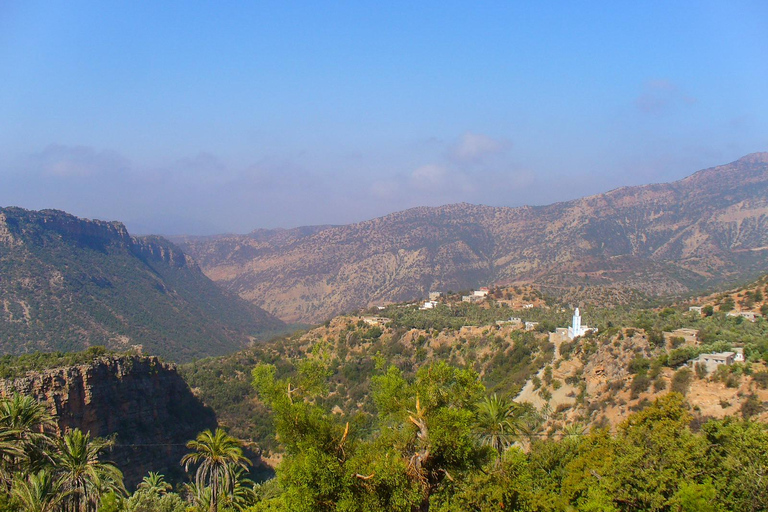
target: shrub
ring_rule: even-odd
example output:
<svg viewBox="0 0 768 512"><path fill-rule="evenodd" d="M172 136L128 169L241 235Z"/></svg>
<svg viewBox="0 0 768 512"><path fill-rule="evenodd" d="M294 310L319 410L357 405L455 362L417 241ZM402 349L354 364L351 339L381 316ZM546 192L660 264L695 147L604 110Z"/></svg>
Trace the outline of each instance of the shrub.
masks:
<svg viewBox="0 0 768 512"><path fill-rule="evenodd" d="M676 367L696 357L698 351L693 347L685 347L683 348L675 349L670 352L667 359L667 365L671 367Z"/></svg>
<svg viewBox="0 0 768 512"><path fill-rule="evenodd" d="M629 363L628 368L628 372L635 374L641 373L647 371L650 367L651 361L641 356L637 356Z"/></svg>
<svg viewBox="0 0 768 512"><path fill-rule="evenodd" d="M686 368L682 368L675 373L672 379L671 386L671 391L686 395L688 391L692 377L692 373L690 369Z"/></svg>
<svg viewBox="0 0 768 512"><path fill-rule="evenodd" d="M653 347L659 348L665 346L665 339L662 331L655 329L653 329L648 332L648 340L649 344Z"/></svg>
<svg viewBox="0 0 768 512"><path fill-rule="evenodd" d="M681 336L674 336L670 338L670 343L671 341L672 348L677 348L684 344L685 342L685 338Z"/></svg>
<svg viewBox="0 0 768 512"><path fill-rule="evenodd" d="M638 373L633 379L631 386L631 398L634 399L638 398L639 394L646 391L649 387L651 383L650 378L644 373Z"/></svg>
<svg viewBox="0 0 768 512"><path fill-rule="evenodd" d="M768 371L761 371L757 372L753 375L753 379L759 388L764 389L768 389Z"/></svg>
<svg viewBox="0 0 768 512"><path fill-rule="evenodd" d="M707 377L708 372L707 368L705 364L701 362L699 362L694 365L694 367L696 375L699 379L703 379Z"/></svg>
<svg viewBox="0 0 768 512"><path fill-rule="evenodd" d="M742 417L745 419L749 419L749 418L762 412L763 406L762 402L758 399L757 395L753 393L748 396L746 400L742 404L741 409Z"/></svg>
<svg viewBox="0 0 768 512"><path fill-rule="evenodd" d="M733 310L735 305L733 298L729 297L724 300L720 305L719 307L719 311L724 312L729 312Z"/></svg>

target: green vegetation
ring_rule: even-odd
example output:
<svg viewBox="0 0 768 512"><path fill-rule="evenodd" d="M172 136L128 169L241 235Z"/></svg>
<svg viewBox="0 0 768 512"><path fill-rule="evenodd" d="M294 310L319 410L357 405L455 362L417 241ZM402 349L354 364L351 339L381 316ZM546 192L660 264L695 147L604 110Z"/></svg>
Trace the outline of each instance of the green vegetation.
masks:
<svg viewBox="0 0 768 512"><path fill-rule="evenodd" d="M112 439L94 438L78 429L69 430L59 435L54 433L54 422L44 405L29 397L15 395L0 399L0 511L14 512L243 512L259 500L258 487L246 477L245 466L250 463L242 454L240 442L219 429L202 433L187 445L192 451L181 460L186 469L196 469L194 481L184 485L179 493L173 492L163 476L152 472L147 475L133 494L128 494L123 484L123 475L117 467L105 459L114 443Z"/></svg>
<svg viewBox="0 0 768 512"><path fill-rule="evenodd" d="M752 419L765 409L757 393L768 385L768 322L729 317L719 311L703 317L679 308L648 310L584 308L584 316L600 331L560 344L558 360L546 332L569 322L571 311L534 308L518 311L492 304L459 304L427 310L395 305L376 313L390 322L353 317L339 317L317 328L261 343L233 355L196 361L180 368L185 379L217 414L225 429L204 432L188 444L190 452L182 461L191 482L174 490L157 473L149 473L133 495L122 489L122 480L101 458L110 442L79 433L67 442L95 468L103 466L103 486L66 483L61 455L68 447L48 433L49 444L33 442L28 452L7 441L18 434L14 426L0 432L0 458L5 486L0 494L1 510L39 510L168 511L363 511L384 510L456 512L465 510L596 511L765 510L768 506L768 495L762 482L768 469L768 428ZM710 420L686 403L685 396L699 378L739 389L733 411L741 417ZM17 376L30 369L82 362L109 353L95 346L84 354L29 355L0 359L0 376ZM283 458L273 479L258 485L249 479L239 437ZM743 345L747 361L707 373L703 366L684 366L701 353L725 350ZM594 355L609 379L602 401L589 398L582 370ZM544 402L568 392L571 403L551 402L538 408L511 400L529 380ZM609 406L635 412L613 428L602 412ZM496 322L514 316L539 323L539 330L527 331ZM698 330L698 345L692 346L681 336L664 334L683 327ZM621 360L620 372L609 366L612 359ZM720 399L720 409L732 408L732 401ZM655 400L645 394L656 393L671 391ZM577 373L562 373L568 364Z"/></svg>
<svg viewBox="0 0 768 512"><path fill-rule="evenodd" d="M8 355L0 356L0 378L5 379L15 378L23 376L27 371L37 371L52 368L77 365L90 363L100 357L111 355L118 355L117 353L100 346L95 346L81 352L55 352L51 353L39 352L17 356Z"/></svg>
<svg viewBox="0 0 768 512"><path fill-rule="evenodd" d="M314 352L327 360L329 395L318 399L325 406L349 414L374 411L370 395L371 377L376 368L394 366L411 378L421 366L439 361L475 370L490 393L513 397L531 378L542 398L548 398L562 383L546 382L543 389L536 374L552 361L554 347L547 340L544 332L503 329L495 323L515 316L547 326L565 326L570 322L571 310L536 308L517 310L491 303L475 304L457 302L427 310L412 306L394 305L376 312L376 316L392 319L386 325L370 325L356 317L342 317L316 329L258 344L247 350L230 356L200 360L180 368L185 379L217 413L219 420L237 436L255 443L268 452L280 450L264 403L257 399L248 379L249 370L259 363L274 364L279 378L295 377L295 362ZM695 315L682 308L655 310L586 307L581 312L599 331L574 341L561 343L560 354L565 359L579 358L585 364L600 347L611 342L619 351L623 344L634 347L628 339L634 336L648 339L649 351L638 354L628 368L635 376L631 386L632 399L649 390L659 392L668 389L686 390L685 381L674 381L660 374L663 367L678 369L701 353L729 350L735 345L743 345L748 361L768 361L768 322L763 319L753 323L718 312L707 318ZM667 344L663 334L681 328L695 329L699 332L700 346L687 345L677 336L671 336ZM707 376L700 367L695 375L700 379ZM551 369L543 377L551 380ZM587 405L582 391L580 403Z"/></svg>
<svg viewBox="0 0 768 512"><path fill-rule="evenodd" d="M298 372L295 379L278 379L275 366L259 364L253 372L254 384L272 412L285 457L278 469L272 497L262 499L252 510L293 511L385 510L402 511L521 510L554 511L568 510L663 511L694 510L762 510L768 507L768 494L757 476L768 470L768 430L764 424L728 419L705 423L697 433L690 428L692 417L681 394L671 393L629 417L615 432L570 428L550 437L531 436L522 415L502 399L487 393L474 372L436 363L421 368L411 379L392 366L374 378L372 394L376 405L372 424L356 416L336 415L319 405L326 391L322 381L323 363L315 360Z"/></svg>
<svg viewBox="0 0 768 512"><path fill-rule="evenodd" d="M82 220L61 212L35 212L14 208L3 208L8 227L19 243L4 247L0 254L0 292L5 302L0 309L0 352L15 354L29 353L40 350L68 352L82 350L94 345L102 345L114 350L127 350L133 345L142 345L145 352L159 355L171 361L188 361L201 357L230 353L246 346L250 337L285 327L280 321L236 296L226 293L211 281L173 244L159 237L130 238L121 225Z"/></svg>

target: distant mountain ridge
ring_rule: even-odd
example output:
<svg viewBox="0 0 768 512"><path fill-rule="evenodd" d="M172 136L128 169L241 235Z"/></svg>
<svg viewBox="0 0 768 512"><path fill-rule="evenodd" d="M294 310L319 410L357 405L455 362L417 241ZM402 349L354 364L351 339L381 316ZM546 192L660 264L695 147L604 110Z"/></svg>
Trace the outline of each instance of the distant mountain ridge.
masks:
<svg viewBox="0 0 768 512"><path fill-rule="evenodd" d="M496 283L535 282L546 288L622 287L653 296L679 294L729 281L752 278L768 270L768 153L755 153L723 166L705 169L677 182L622 188L584 198L545 206L511 208L456 204L432 208L419 207L351 225L283 230L262 230L249 234L178 240L182 248L194 257L208 277L287 321L317 322L356 308L425 296L429 290L457 290Z"/></svg>
<svg viewBox="0 0 768 512"><path fill-rule="evenodd" d="M185 361L195 357L224 354L245 347L252 337L262 332L284 327L282 322L257 307L221 290L202 273L195 261L166 239L156 236L132 237L121 223L82 219L57 210L32 211L12 207L0 209L0 352L21 353L39 350L80 350L91 345L104 345L115 350L141 344L145 351L176 361Z"/></svg>

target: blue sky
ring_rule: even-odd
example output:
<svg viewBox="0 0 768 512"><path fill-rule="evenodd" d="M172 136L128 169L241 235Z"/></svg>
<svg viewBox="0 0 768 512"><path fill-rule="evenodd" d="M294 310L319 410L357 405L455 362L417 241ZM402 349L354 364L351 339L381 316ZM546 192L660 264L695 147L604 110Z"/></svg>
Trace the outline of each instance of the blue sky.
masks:
<svg viewBox="0 0 768 512"><path fill-rule="evenodd" d="M123 221L135 232L182 233L246 232L256 228L353 222L420 205L437 205L461 201L502 206L552 203L627 185L675 180L703 168L726 163L754 151L768 151L768 2L237 2L0 2L0 205L63 209L80 216Z"/></svg>

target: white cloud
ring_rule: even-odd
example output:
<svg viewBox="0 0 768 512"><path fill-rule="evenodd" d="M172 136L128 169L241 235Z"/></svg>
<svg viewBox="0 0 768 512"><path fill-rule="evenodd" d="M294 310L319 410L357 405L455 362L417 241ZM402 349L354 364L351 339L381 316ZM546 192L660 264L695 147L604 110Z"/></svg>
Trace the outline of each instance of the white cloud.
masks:
<svg viewBox="0 0 768 512"><path fill-rule="evenodd" d="M428 164L417 168L413 172L410 179L411 184L419 188L429 188L442 187L446 184L448 177L448 170L443 166L436 164Z"/></svg>
<svg viewBox="0 0 768 512"><path fill-rule="evenodd" d="M387 200L395 198L397 196L400 189L399 185L395 181L385 180L379 180L372 183L370 187L370 192L375 198Z"/></svg>
<svg viewBox="0 0 768 512"><path fill-rule="evenodd" d="M113 151L98 151L86 146L67 146L54 144L47 147L42 151L29 156L26 166L32 171L46 177L69 178L80 178L125 171L131 167L130 162L125 158Z"/></svg>
<svg viewBox="0 0 768 512"><path fill-rule="evenodd" d="M451 153L453 157L459 160L476 160L481 159L486 156L496 154L505 151L510 145L508 141L492 138L487 135L469 132L465 132L453 147Z"/></svg>
<svg viewBox="0 0 768 512"><path fill-rule="evenodd" d="M680 104L692 104L696 103L696 99L683 93L677 85L666 79L659 79L646 82L643 88L643 92L634 100L635 105L641 112L649 114L660 114L666 112Z"/></svg>

